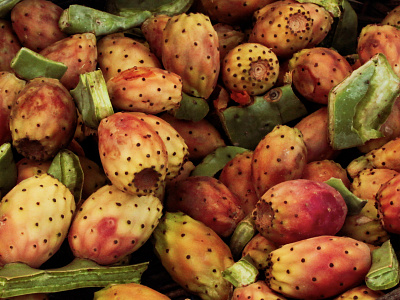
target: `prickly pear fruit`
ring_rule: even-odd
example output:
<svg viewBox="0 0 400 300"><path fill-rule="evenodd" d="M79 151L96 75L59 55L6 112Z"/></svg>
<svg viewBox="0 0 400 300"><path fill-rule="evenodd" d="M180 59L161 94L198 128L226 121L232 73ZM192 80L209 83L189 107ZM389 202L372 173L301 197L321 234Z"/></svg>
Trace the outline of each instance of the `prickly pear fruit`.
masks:
<svg viewBox="0 0 400 300"><path fill-rule="evenodd" d="M400 144L400 138L395 139L391 140L379 148L371 151L364 155L365 159L372 167L376 168L380 168L391 169L400 172L400 160L397 154L399 150Z"/></svg>
<svg viewBox="0 0 400 300"><path fill-rule="evenodd" d="M102 187L95 192L86 200L82 203L73 220L68 235L68 239L70 247L75 257L90 259L102 265L109 265L117 262L127 255L131 254L141 247L148 239L157 225L162 213L162 205L160 200L153 195L137 196L125 192L112 185L107 185Z"/></svg>
<svg viewBox="0 0 400 300"><path fill-rule="evenodd" d="M311 41L313 33L313 21L310 12L301 4L294 1L277 1L263 7L256 16L256 20L249 38L249 42L254 43L259 43L269 48L280 58L287 58L296 52L306 47Z"/></svg>
<svg viewBox="0 0 400 300"><path fill-rule="evenodd" d="M327 104L329 91L346 77L352 73L353 69L346 59L336 51L332 49L321 47L316 47L309 49L304 49L294 54L289 63L289 69L292 73L292 81L294 86L299 93L308 100L316 103Z"/></svg>
<svg viewBox="0 0 400 300"><path fill-rule="evenodd" d="M240 205L246 216L253 211L258 200L251 178L252 151L247 151L238 154L225 165L221 172L219 176L219 180L233 192L237 196L240 201Z"/></svg>
<svg viewBox="0 0 400 300"><path fill-rule="evenodd" d="M269 259L269 266L266 273L266 279L267 283L271 289L280 293L285 296L297 299L325 299L339 294L357 285L362 284L371 266L372 261L371 256L371 251L368 245L362 242L346 237L324 235L299 241L285 245L271 252Z"/></svg>
<svg viewBox="0 0 400 300"><path fill-rule="evenodd" d="M320 161L314 161L307 163L305 167L302 175L302 179L315 180L313 181L324 182L328 180L333 177L341 179L344 185L349 189L351 183L348 177L346 170L338 163L332 160L322 160Z"/></svg>
<svg viewBox="0 0 400 300"><path fill-rule="evenodd" d="M119 73L107 81L107 88L113 107L118 110L143 112L151 114L157 114L166 111L173 111L178 108L182 99L182 80L178 75L159 68L151 67L133 67Z"/></svg>
<svg viewBox="0 0 400 300"><path fill-rule="evenodd" d="M98 60L98 64L103 73L104 79L107 81L122 71L136 66L145 67L154 67L161 68L161 63L153 53L143 44L121 33L114 34L110 34L103 37L97 42Z"/></svg>
<svg viewBox="0 0 400 300"><path fill-rule="evenodd" d="M259 233L258 233L247 243L242 252L242 257L249 255L253 261L255 266L260 270L267 269L267 260L269 253L277 248L276 244L269 240Z"/></svg>
<svg viewBox="0 0 400 300"><path fill-rule="evenodd" d="M381 22L381 24L386 25L398 26L400 23L400 15L399 13L400 9L400 5L398 6L397 6L388 12Z"/></svg>
<svg viewBox="0 0 400 300"><path fill-rule="evenodd" d="M84 176L83 180L82 193L82 199L86 199L97 190L101 187L109 183L107 176L105 174L103 168L99 164L85 156L79 155L78 157Z"/></svg>
<svg viewBox="0 0 400 300"><path fill-rule="evenodd" d="M231 50L240 44L245 41L245 33L240 29L224 23L218 23L213 26L217 33L219 42L220 60L222 61L226 54Z"/></svg>
<svg viewBox="0 0 400 300"><path fill-rule="evenodd" d="M183 86L183 91L188 95L207 99L211 94L216 86L220 69L220 61L218 36L209 18L205 15L201 13L184 13L174 16L169 20L164 29L162 51L162 61L165 69L177 74L182 78Z"/></svg>
<svg viewBox="0 0 400 300"><path fill-rule="evenodd" d="M316 46L320 44L325 38L329 33L332 27L334 20L332 14L326 9L322 6L315 4L311 2L306 2L302 1L302 5L308 10L313 21L313 25L312 30L313 31L311 40L307 46L307 48L311 48Z"/></svg>
<svg viewBox="0 0 400 300"><path fill-rule="evenodd" d="M266 283L261 280L259 280L247 286L239 287L235 287L233 294L232 299L243 300L249 299L258 300L285 300L286 298L270 289Z"/></svg>
<svg viewBox="0 0 400 300"><path fill-rule="evenodd" d="M221 70L223 82L228 89L233 92L246 92L250 95L259 95L264 93L273 87L277 80L279 72L279 62L277 56L270 48L258 43L245 43L237 46L230 51L224 57Z"/></svg>
<svg viewBox="0 0 400 300"><path fill-rule="evenodd" d="M5 71L0 73L0 146L6 142L12 142L11 133L9 125L9 119L11 111L11 108L18 96L18 95L25 85L26 83L25 81L20 79L12 72Z"/></svg>
<svg viewBox="0 0 400 300"><path fill-rule="evenodd" d="M163 265L175 282L191 293L196 295L205 300L226 300L230 299L232 287L231 283L222 277L222 271L234 264L231 251L226 243L211 229L203 223L195 220L182 212L171 213L166 211L153 233L153 239L156 253Z"/></svg>
<svg viewBox="0 0 400 300"><path fill-rule="evenodd" d="M67 66L67 70L60 80L61 83L69 90L74 89L79 82L79 76L87 72L95 71L97 64L96 36L92 33L85 33L81 34L77 34L67 37L49 45L38 53L48 59L60 62Z"/></svg>
<svg viewBox="0 0 400 300"><path fill-rule="evenodd" d="M301 131L305 143L307 148L307 162L316 161L327 159L333 159L341 152L338 150L334 150L330 144L328 137L328 111L327 107L322 107L320 108L301 119L294 127Z"/></svg>
<svg viewBox="0 0 400 300"><path fill-rule="evenodd" d="M19 40L12 28L11 24L8 20L4 19L0 19L0 71L5 71L12 72L12 69L10 65L13 58L17 54L21 47Z"/></svg>
<svg viewBox="0 0 400 300"><path fill-rule="evenodd" d="M189 151L189 160L198 160L203 158L218 148L224 146L226 146L225 142L220 133L211 122L205 119L198 121L193 121L178 119L168 113L165 113L159 116L173 126L183 138L188 147Z"/></svg>
<svg viewBox="0 0 400 300"><path fill-rule="evenodd" d="M143 34L147 42L152 53L154 53L157 58L161 61L162 57L163 31L167 23L170 18L170 16L162 14L158 14L148 18L142 23L141 28Z"/></svg>
<svg viewBox="0 0 400 300"><path fill-rule="evenodd" d="M67 37L67 35L61 31L58 25L58 21L63 11L63 9L54 2L45 0L23 0L15 5L11 11L11 16L12 26L22 45L34 51L39 52L48 46L58 41Z"/></svg>
<svg viewBox="0 0 400 300"><path fill-rule="evenodd" d="M17 168L17 183L21 182L23 180L36 175L40 175L46 173L47 173L48 170L51 164L51 160L45 161L39 161L30 159L23 157L25 158L20 159L16 164Z"/></svg>
<svg viewBox="0 0 400 300"><path fill-rule="evenodd" d="M400 205L397 200L400 189L400 176L396 176L383 184L377 193L376 197L377 203L377 207L382 224L384 229L391 233L395 233L396 234L400 233L400 223L399 221Z"/></svg>
<svg viewBox="0 0 400 300"><path fill-rule="evenodd" d="M0 212L2 224L0 228L0 233L2 237L2 242L0 246L0 263L3 264L14 262L23 262L34 268L39 267L58 251L67 234L75 209L75 201L73 196L66 186L48 174L41 174L26 179L18 184L1 199Z"/></svg>
<svg viewBox="0 0 400 300"><path fill-rule="evenodd" d="M286 125L278 125L260 141L256 147L253 154L252 171L253 182L256 190L257 196L261 197L268 189L277 184L287 180L297 179L301 178L306 163L307 149L301 133L298 129L290 127Z"/></svg>
<svg viewBox="0 0 400 300"><path fill-rule="evenodd" d="M380 297L385 295L386 294L382 291L377 290L373 290L369 288L365 285L364 284L350 289L341 294L333 299L334 300L351 300L355 299L370 300L378 299Z"/></svg>
<svg viewBox="0 0 400 300"><path fill-rule="evenodd" d="M45 78L35 78L27 83L18 96L15 103L11 108L10 121L10 127L12 135L13 144L17 151L25 157L37 160L47 160L55 156L59 150L67 147L74 135L76 127L77 119L76 106L69 92L57 79Z"/></svg>
<svg viewBox="0 0 400 300"><path fill-rule="evenodd" d="M272 187L262 196L253 212L253 216L256 227L262 235L276 244L281 245L321 235L335 235L343 225L347 214L347 206L342 196L337 190L325 183L303 179L296 179L294 180L287 180Z"/></svg>
<svg viewBox="0 0 400 300"><path fill-rule="evenodd" d="M95 292L93 300L97 300L128 299L135 299L158 300L170 300L170 298L163 294L149 287L142 284L136 283L128 283L124 284L115 284L107 286L104 288Z"/></svg>
<svg viewBox="0 0 400 300"><path fill-rule="evenodd" d="M165 201L166 211L181 211L187 214L194 219L202 222L222 237L227 237L232 234L237 224L246 216L240 206L238 198L221 182L214 177L204 176L191 176L174 184L169 187Z"/></svg>
<svg viewBox="0 0 400 300"><path fill-rule="evenodd" d="M154 193L156 189L162 186L165 180L168 162L168 155L166 151L166 147L160 136L149 126L138 118L128 112L118 112L106 118L102 119L98 128L98 144L101 162L106 175L115 186L122 190L132 194L144 195Z"/></svg>

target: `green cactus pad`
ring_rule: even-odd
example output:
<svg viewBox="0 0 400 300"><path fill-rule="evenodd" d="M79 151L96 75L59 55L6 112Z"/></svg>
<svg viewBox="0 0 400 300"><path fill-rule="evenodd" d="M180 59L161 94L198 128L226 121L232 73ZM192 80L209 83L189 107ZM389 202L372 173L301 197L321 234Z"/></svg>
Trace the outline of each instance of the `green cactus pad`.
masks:
<svg viewBox="0 0 400 300"><path fill-rule="evenodd" d="M17 3L21 1L22 0L0 0L0 18L4 18L8 15L11 10Z"/></svg>
<svg viewBox="0 0 400 300"><path fill-rule="evenodd" d="M333 177L328 180L324 182L334 188L341 194L345 201L348 209L347 215L357 215L361 212L362 208L366 205L367 201L359 198L356 196L349 190L347 188L343 183L341 179L335 178L333 178Z"/></svg>
<svg viewBox="0 0 400 300"><path fill-rule="evenodd" d="M148 262L125 266L101 266L92 261L76 258L69 264L61 268L44 270L34 269L23 263L14 263L6 264L0 271L0 297L5 298L36 293L50 293L90 287L104 287L109 284L132 283L130 282L140 283L141 277L148 266Z"/></svg>
<svg viewBox="0 0 400 300"><path fill-rule="evenodd" d="M231 146L224 146L218 148L211 153L204 157L201 163L199 163L191 173L191 176L210 176L212 177L220 171L228 162L234 158L236 154L242 153L249 150L241 147Z"/></svg>
<svg viewBox="0 0 400 300"><path fill-rule="evenodd" d="M18 76L26 80L30 80L39 77L43 77L59 79L64 75L68 68L65 64L48 59L36 52L25 47L22 47L18 52L11 62L11 67L15 72Z"/></svg>
<svg viewBox="0 0 400 300"><path fill-rule="evenodd" d="M106 82L100 69L92 72L88 72L80 75L80 80L76 88L70 91L71 94L75 100L79 111L82 115L84 123L89 127L96 129L102 119L111 115L114 113L110 98L107 89Z"/></svg>
<svg viewBox="0 0 400 300"><path fill-rule="evenodd" d="M240 221L236 227L230 239L229 244L234 259L237 259L242 256L242 252L244 248L248 243L257 233L257 231L253 219L252 215L250 214Z"/></svg>
<svg viewBox="0 0 400 300"><path fill-rule="evenodd" d="M140 26L148 17L152 16L152 12L145 10L133 13L128 16L119 16L99 10L81 5L73 4L63 11L59 20L59 26L62 31L68 34L76 34L90 32L97 36L101 36L126 30Z"/></svg>
<svg viewBox="0 0 400 300"><path fill-rule="evenodd" d="M5 143L0 146L0 170L7 170L7 172L0 172L0 198L10 191L15 185L17 181L17 168L14 159L11 143Z"/></svg>
<svg viewBox="0 0 400 300"><path fill-rule="evenodd" d="M259 273L259 271L254 264L254 262L248 254L236 262L230 267L226 269L222 272L222 276L236 287L243 287L253 283L257 281Z"/></svg>
<svg viewBox="0 0 400 300"><path fill-rule="evenodd" d="M382 133L378 130L386 120L391 111L394 102L400 92L400 78L394 72L387 61L386 57L380 53L371 58L370 60L356 70L330 91L328 103L328 110L329 122L328 126L330 143L333 148L338 150L360 146L370 139L382 137Z"/></svg>
<svg viewBox="0 0 400 300"><path fill-rule="evenodd" d="M324 8L334 17L338 17L342 14L341 13L339 2L338 0L297 0L297 2L304 3L312 3L320 6Z"/></svg>
<svg viewBox="0 0 400 300"><path fill-rule="evenodd" d="M366 285L372 290L384 290L389 289L396 286L400 282L399 269L399 263L395 252L389 239L378 248L372 251L372 264L370 269L366 276Z"/></svg>
<svg viewBox="0 0 400 300"><path fill-rule="evenodd" d="M180 101L180 105L178 109L174 113L174 118L192 121L196 122L202 119L208 114L209 110L209 106L206 100L201 98L190 96L185 93L182 93L182 100Z"/></svg>
<svg viewBox="0 0 400 300"><path fill-rule="evenodd" d="M80 164L79 157L71 151L67 149L63 149L55 156L47 172L49 174L53 176L65 185L71 192L74 196L75 202L79 203L81 200L83 186L84 174L82 168Z"/></svg>
<svg viewBox="0 0 400 300"><path fill-rule="evenodd" d="M294 93L290 83L281 87L275 88L269 91L263 96L257 96L253 98L253 103L248 106L232 106L218 112L219 117L225 131L233 145L253 150L262 138L271 131L277 125L281 125L306 115L307 111L304 105Z"/></svg>

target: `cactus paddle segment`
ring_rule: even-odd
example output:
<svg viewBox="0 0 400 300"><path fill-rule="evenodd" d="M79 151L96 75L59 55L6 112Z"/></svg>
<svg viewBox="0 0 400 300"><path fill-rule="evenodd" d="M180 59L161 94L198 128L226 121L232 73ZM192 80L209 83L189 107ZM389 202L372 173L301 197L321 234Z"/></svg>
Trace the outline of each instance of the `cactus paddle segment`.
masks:
<svg viewBox="0 0 400 300"><path fill-rule="evenodd" d="M399 269L399 265L398 260L391 243L389 239L383 243L381 247L376 249L372 251L372 265L366 277L366 284L370 289L375 290L384 290L389 289L396 286L400 282Z"/></svg>
<svg viewBox="0 0 400 300"><path fill-rule="evenodd" d="M241 287L246 286L253 283L257 281L259 273L259 271L255 265L250 255L246 255L229 267L222 272L222 276L236 287Z"/></svg>
<svg viewBox="0 0 400 300"><path fill-rule="evenodd" d="M92 72L88 72L80 75L80 80L76 88L70 91L71 94L75 100L79 111L82 115L84 123L89 127L96 129L102 119L111 115L114 113L110 98L107 89L106 82L100 69Z"/></svg>
<svg viewBox="0 0 400 300"><path fill-rule="evenodd" d="M30 80L37 77L41 77L54 78L59 80L64 75L68 68L65 64L46 58L40 54L36 52L25 47L22 47L18 52L11 62L11 68L22 78L26 80Z"/></svg>
<svg viewBox="0 0 400 300"><path fill-rule="evenodd" d="M32 268L25 264L21 263L14 263L6 264L0 271L0 297L5 298L36 293L50 293L90 287L104 287L110 284L130 283L133 282L140 283L141 277L143 273L148 267L148 263L145 262L133 265L119 266L101 266L90 260L76 258L69 264L61 268L44 270Z"/></svg>
<svg viewBox="0 0 400 300"><path fill-rule="evenodd" d="M174 118L192 121L196 122L202 119L208 114L209 110L209 106L206 100L202 98L195 97L187 95L186 93L182 93L182 98L180 102L180 107L174 111Z"/></svg>
<svg viewBox="0 0 400 300"><path fill-rule="evenodd" d="M5 18L11 10L17 3L21 1L22 0L0 0L0 18Z"/></svg>
<svg viewBox="0 0 400 300"><path fill-rule="evenodd" d="M230 239L229 244L233 257L237 259L241 257L243 249L257 233L257 230L253 218L251 214L250 214L243 219L243 220L239 222L234 231Z"/></svg>
<svg viewBox="0 0 400 300"><path fill-rule="evenodd" d="M17 181L17 168L14 159L11 143L5 143L0 146L0 170L7 170L7 172L0 172L0 200L6 193L13 188Z"/></svg>

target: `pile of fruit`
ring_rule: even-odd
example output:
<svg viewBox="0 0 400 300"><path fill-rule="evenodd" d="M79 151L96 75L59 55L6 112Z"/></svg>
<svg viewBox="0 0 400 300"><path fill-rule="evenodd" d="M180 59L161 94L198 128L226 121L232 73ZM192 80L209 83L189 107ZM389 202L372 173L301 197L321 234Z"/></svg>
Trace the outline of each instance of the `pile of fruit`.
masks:
<svg viewBox="0 0 400 300"><path fill-rule="evenodd" d="M0 299L196 299L211 300L250 299L399 299L400 163L400 5L360 27L356 8L361 2L346 0L184 0L138 1L111 0L95 3L60 3L43 0L4 0L0 5Z"/></svg>

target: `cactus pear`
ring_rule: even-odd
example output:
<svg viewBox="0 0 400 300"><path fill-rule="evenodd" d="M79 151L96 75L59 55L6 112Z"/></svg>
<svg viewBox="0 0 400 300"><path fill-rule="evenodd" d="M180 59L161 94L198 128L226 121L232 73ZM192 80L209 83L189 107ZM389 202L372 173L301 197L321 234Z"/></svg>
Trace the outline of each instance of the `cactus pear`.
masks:
<svg viewBox="0 0 400 300"><path fill-rule="evenodd" d="M12 28L11 24L8 20L2 19L0 21L0 71L5 71L12 72L12 68L10 66L11 61L20 49L21 45L18 38Z"/></svg>

